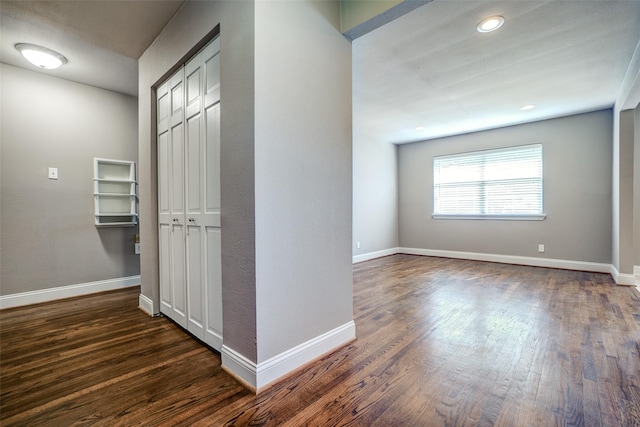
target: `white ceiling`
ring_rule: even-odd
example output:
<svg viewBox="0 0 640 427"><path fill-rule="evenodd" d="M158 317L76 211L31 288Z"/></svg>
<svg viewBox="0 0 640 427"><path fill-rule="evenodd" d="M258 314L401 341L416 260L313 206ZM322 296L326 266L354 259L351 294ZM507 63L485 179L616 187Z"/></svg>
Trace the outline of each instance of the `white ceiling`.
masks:
<svg viewBox="0 0 640 427"><path fill-rule="evenodd" d="M435 0L353 41L353 86L354 124L365 133L383 141L403 143L468 132L607 108L612 106L640 38L640 1L599 1L581 0L559 1L476 1ZM502 15L506 22L497 32L481 34L476 31L476 24L490 15ZM526 104L535 104L536 108L527 112L519 109Z"/></svg>
<svg viewBox="0 0 640 427"><path fill-rule="evenodd" d="M571 0L549 1L521 0L494 1L480 0L435 0L353 41L353 90L354 126L379 140L402 143L526 122L611 107L640 38L640 0ZM0 62L135 96L137 92L137 60L183 4L184 0L76 1L16 1L0 0ZM64 54L70 62L58 70L42 71L28 64L13 47L20 42L40 44ZM496 13L506 18L504 26L495 33L481 34L474 29L480 20ZM533 111L520 111L519 107L530 103L538 105Z"/></svg>
<svg viewBox="0 0 640 427"><path fill-rule="evenodd" d="M183 4L185 0L117 1L91 0L73 1L15 1L1 0L0 5L0 62L127 94L137 96L137 60L158 35ZM63 54L68 60L68 64L56 70L40 70L28 63L13 46L22 42L44 46Z"/></svg>

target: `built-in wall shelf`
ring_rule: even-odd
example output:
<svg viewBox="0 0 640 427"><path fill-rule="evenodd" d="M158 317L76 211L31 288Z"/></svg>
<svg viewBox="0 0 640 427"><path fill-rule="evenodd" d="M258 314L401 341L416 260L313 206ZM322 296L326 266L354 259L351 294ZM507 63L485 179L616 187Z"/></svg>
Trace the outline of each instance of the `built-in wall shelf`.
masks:
<svg viewBox="0 0 640 427"><path fill-rule="evenodd" d="M133 226L137 224L137 207L135 162L131 161L94 158L94 188L95 222L96 227L120 227Z"/></svg>

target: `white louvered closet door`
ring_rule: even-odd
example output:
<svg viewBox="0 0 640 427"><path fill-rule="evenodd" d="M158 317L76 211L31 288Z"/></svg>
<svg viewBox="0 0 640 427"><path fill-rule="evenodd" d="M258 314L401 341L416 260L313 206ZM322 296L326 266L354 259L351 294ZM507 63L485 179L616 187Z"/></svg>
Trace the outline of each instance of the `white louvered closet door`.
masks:
<svg viewBox="0 0 640 427"><path fill-rule="evenodd" d="M171 267L177 268L182 267L186 277L186 304L185 329L217 350L222 349L221 259L220 188L220 85L219 38L216 38L185 65L183 77L184 97L183 133L184 145L182 154L170 153L176 157L183 156L183 178L164 176L162 165L160 122L158 131L159 211L161 217L164 208L161 198L163 184L170 188L183 184L184 206L182 219L173 222L184 224L183 243L183 260L181 266L174 260ZM171 237L163 238L163 221L160 225L160 253L165 242L172 242ZM161 294L169 291L169 286L161 286ZM157 111L160 118L160 103ZM161 266L161 277L164 272ZM158 91L159 104L161 99ZM173 319L182 325L181 321Z"/></svg>

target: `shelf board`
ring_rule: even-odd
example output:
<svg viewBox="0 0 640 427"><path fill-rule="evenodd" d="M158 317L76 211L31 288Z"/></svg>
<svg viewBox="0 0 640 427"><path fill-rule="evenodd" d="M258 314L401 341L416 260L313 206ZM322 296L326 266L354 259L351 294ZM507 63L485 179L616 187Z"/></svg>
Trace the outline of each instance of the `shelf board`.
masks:
<svg viewBox="0 0 640 427"><path fill-rule="evenodd" d="M94 178L94 181L101 182L110 182L123 183L127 183L131 184L132 183L136 183L136 181L134 180L126 179L106 178Z"/></svg>
<svg viewBox="0 0 640 427"><path fill-rule="evenodd" d="M96 223L95 226L98 227L122 227L133 226L137 225L137 222L114 222L110 223Z"/></svg>

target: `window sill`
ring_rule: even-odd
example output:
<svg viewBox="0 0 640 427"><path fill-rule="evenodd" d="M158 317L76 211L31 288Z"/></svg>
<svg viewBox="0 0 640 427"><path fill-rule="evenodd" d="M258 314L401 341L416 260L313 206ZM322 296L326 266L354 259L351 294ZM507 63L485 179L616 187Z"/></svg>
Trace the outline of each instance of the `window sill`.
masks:
<svg viewBox="0 0 640 427"><path fill-rule="evenodd" d="M498 220L521 221L541 221L546 218L546 214L498 214L476 215L452 214L433 214L431 218L436 219L468 220Z"/></svg>

